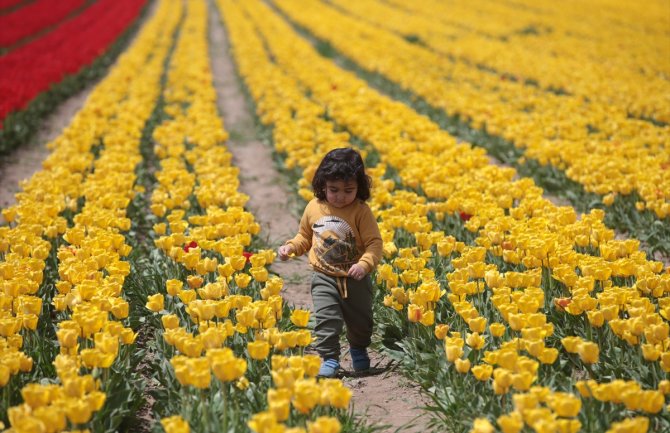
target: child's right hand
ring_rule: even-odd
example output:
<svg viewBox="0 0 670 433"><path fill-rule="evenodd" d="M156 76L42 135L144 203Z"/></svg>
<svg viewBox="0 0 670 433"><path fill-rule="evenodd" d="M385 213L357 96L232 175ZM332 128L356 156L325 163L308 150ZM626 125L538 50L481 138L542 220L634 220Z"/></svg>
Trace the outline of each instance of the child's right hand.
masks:
<svg viewBox="0 0 670 433"><path fill-rule="evenodd" d="M289 259L291 254L294 253L293 247L290 245L283 245L278 248L278 255L281 261L285 261Z"/></svg>

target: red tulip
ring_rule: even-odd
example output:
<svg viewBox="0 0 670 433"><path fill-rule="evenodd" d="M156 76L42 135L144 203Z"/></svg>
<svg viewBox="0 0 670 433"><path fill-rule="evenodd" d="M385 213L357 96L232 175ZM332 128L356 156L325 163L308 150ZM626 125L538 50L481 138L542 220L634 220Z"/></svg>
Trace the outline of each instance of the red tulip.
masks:
<svg viewBox="0 0 670 433"><path fill-rule="evenodd" d="M252 252L249 252L245 251L241 254L246 258L246 262L249 263L250 261L250 257L254 255Z"/></svg>
<svg viewBox="0 0 670 433"><path fill-rule="evenodd" d="M468 221L472 216L472 215L462 211L458 213L462 221Z"/></svg>
<svg viewBox="0 0 670 433"><path fill-rule="evenodd" d="M197 248L198 246L197 242L195 241L191 241L191 242L184 246L183 249L185 252L189 252L189 250L193 248Z"/></svg>

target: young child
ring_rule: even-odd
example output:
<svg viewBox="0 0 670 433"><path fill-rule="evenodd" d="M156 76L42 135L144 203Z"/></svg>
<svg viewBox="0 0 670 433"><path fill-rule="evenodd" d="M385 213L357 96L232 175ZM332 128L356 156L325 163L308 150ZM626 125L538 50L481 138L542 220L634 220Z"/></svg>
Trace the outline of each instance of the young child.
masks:
<svg viewBox="0 0 670 433"><path fill-rule="evenodd" d="M383 244L376 220L365 201L370 197L371 179L366 175L364 164L360 154L351 148L338 148L327 153L316 171L312 183L315 198L308 203L301 219L298 234L278 249L278 255L281 260L287 260L291 254L299 256L309 251L309 261L314 270L311 286L315 320L316 349L323 360L318 376L334 378L339 368L340 347L339 336L345 323L354 371L363 371L369 369L371 363L366 349L370 345L373 324L372 309L372 285L369 274L377 265L382 253Z"/></svg>

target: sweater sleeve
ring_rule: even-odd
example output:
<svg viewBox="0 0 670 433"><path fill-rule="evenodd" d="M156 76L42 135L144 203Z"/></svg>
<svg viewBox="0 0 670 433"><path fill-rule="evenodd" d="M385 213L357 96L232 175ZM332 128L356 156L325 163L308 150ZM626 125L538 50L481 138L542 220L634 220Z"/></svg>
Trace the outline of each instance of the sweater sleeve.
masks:
<svg viewBox="0 0 670 433"><path fill-rule="evenodd" d="M293 246L296 256L301 256L310 250L312 243L312 239L313 233L311 225L309 221L310 205L308 204L301 219L298 233L294 238L285 242L285 245L289 245Z"/></svg>
<svg viewBox="0 0 670 433"><path fill-rule="evenodd" d="M369 207L366 204L359 226L359 231L365 248L365 252L359 260L358 265L362 266L368 273L372 272L380 261L383 249L383 243L377 222L377 221Z"/></svg>

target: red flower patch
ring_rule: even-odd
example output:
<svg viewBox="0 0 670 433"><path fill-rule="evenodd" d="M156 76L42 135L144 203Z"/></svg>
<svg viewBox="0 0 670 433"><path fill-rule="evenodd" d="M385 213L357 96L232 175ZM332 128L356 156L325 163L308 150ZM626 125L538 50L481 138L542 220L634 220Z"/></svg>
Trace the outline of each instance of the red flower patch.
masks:
<svg viewBox="0 0 670 433"><path fill-rule="evenodd" d="M186 244L183 248L184 251L188 253L190 249L197 248L198 246L197 242L195 241L191 241L190 243Z"/></svg>
<svg viewBox="0 0 670 433"><path fill-rule="evenodd" d="M465 221L469 221L467 220L471 219L472 215L462 211L460 212L459 213L460 219L465 222Z"/></svg>
<svg viewBox="0 0 670 433"><path fill-rule="evenodd" d="M250 261L250 257L254 255L252 252L249 252L245 251L241 254L246 258L246 262L249 263Z"/></svg>

